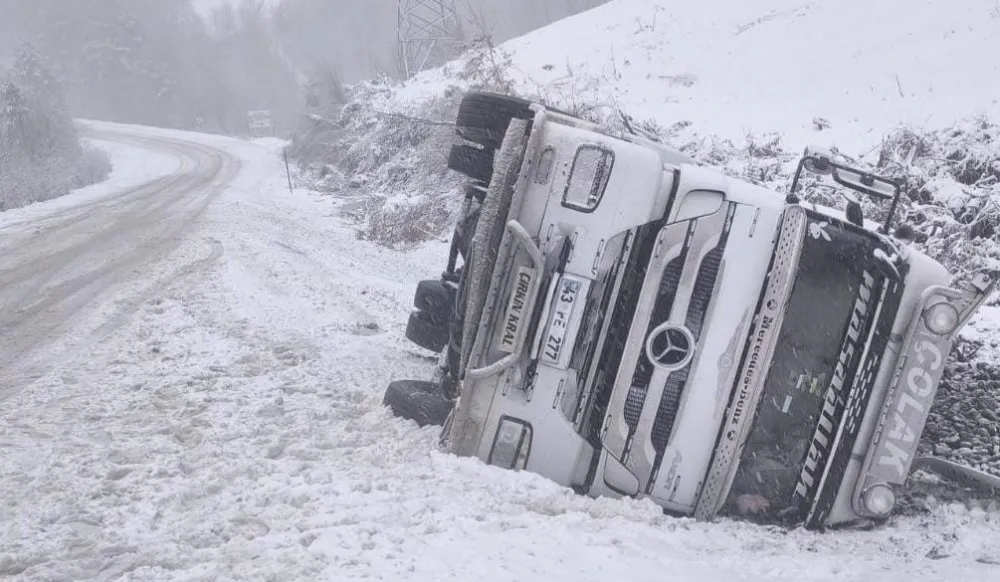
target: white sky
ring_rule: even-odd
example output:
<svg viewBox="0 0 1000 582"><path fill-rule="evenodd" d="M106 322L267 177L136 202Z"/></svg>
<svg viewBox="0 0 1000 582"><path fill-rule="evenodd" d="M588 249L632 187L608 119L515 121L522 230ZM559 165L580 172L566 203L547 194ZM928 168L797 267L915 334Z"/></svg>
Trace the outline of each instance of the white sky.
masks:
<svg viewBox="0 0 1000 582"><path fill-rule="evenodd" d="M243 0L190 0L192 5L201 13L205 14L212 8L225 2L229 2L233 4L237 4ZM265 3L271 5L276 4L281 0L265 0Z"/></svg>
<svg viewBox="0 0 1000 582"><path fill-rule="evenodd" d="M192 5L197 9L202 12L206 11L218 4L227 0L191 0Z"/></svg>

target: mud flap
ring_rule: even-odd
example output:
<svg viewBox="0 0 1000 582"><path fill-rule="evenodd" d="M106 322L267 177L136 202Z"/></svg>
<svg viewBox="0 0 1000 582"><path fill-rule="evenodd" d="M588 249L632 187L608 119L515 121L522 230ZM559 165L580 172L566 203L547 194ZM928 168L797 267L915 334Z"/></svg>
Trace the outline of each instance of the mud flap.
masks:
<svg viewBox="0 0 1000 582"><path fill-rule="evenodd" d="M989 496L1000 496L1000 477L979 470L972 467L934 456L927 456L914 459L910 472L922 469L932 472L958 485L970 488Z"/></svg>

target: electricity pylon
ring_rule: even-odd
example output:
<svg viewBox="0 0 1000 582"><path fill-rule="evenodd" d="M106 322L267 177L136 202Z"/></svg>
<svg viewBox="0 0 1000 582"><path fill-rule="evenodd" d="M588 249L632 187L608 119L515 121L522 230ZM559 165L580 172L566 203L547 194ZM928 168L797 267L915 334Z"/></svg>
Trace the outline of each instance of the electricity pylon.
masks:
<svg viewBox="0 0 1000 582"><path fill-rule="evenodd" d="M461 25L455 5L455 0L397 0L397 25L398 55L401 71L406 79L429 67L438 65L458 55L461 41Z"/></svg>

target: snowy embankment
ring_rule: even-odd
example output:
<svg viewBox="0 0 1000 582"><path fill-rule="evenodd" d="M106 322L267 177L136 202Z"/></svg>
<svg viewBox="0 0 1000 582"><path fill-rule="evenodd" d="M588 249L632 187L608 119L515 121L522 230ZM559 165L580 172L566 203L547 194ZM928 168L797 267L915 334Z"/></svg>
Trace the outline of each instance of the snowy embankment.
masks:
<svg viewBox="0 0 1000 582"><path fill-rule="evenodd" d="M390 417L379 401L390 378L426 375L434 364L402 338L415 282L438 271L447 246L435 240L405 253L359 241L326 196L301 190L288 194L278 143L251 144L217 137L135 128L134 133L186 139L224 150L241 161L241 171L191 227L176 251L180 257L203 253L208 240L222 251L195 272L165 280L117 332L0 401L0 491L0 579L29 582L74 580L247 582L370 579L427 581L508 580L646 580L669 572L672 579L698 581L767 580L891 581L994 580L1000 564L1000 510L931 502L925 514L894 519L878 530L830 535L765 528L727 521L709 524L665 517L653 503L586 499L532 474L506 472L436 452L437 430ZM151 160L114 148L119 174L146 163L152 177L169 169L170 159Z"/></svg>
<svg viewBox="0 0 1000 582"><path fill-rule="evenodd" d="M6 211L0 214L0 226L7 236L20 225L33 228L38 226L38 222L60 211L68 210L101 200L114 192L131 188L169 174L179 167L179 159L162 153L138 150L133 146L100 139L86 139L87 144L108 153L113 163L113 168L106 180L73 191L68 195Z"/></svg>
<svg viewBox="0 0 1000 582"><path fill-rule="evenodd" d="M806 3L790 0L696 2L692 0L617 0L490 49L483 48L445 66L420 74L404 86L376 82L357 85L347 106L304 127L293 150L321 188L352 199L348 214L360 223L362 237L396 247L435 235L447 236L450 214L458 208L459 177L444 170L454 115L463 90L473 87L514 92L623 129L622 115L703 163L783 193L788 191L799 153L810 143L832 148L846 159L903 180L905 195L898 216L917 230L919 246L961 276L975 269L1000 270L1000 57L995 45L1000 31L1000 6L994 0L905 2L894 0ZM925 450L969 461L1000 474L1000 306L995 299L963 332L962 361L949 367L942 400L926 432ZM843 200L807 183L806 198L840 206ZM882 210L866 203L869 213Z"/></svg>

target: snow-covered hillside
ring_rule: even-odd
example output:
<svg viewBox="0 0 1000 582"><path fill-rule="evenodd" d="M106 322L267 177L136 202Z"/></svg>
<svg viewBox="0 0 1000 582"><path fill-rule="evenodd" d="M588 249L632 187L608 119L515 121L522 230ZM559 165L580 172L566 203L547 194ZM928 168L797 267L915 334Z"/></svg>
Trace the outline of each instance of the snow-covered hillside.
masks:
<svg viewBox="0 0 1000 582"><path fill-rule="evenodd" d="M746 134L780 133L796 150L813 140L855 153L882 140L884 133L902 122L927 129L946 127L967 116L1000 113L1000 5L994 0L969 0L958 3L948 0L843 0L836 2L809 2L802 0L713 0L617 0L501 45L511 56L510 75L519 90L567 104L617 106L639 119L652 119L665 126L688 121L695 132L741 141ZM442 84L453 83L453 74L446 69L426 73L398 96L403 99L440 94Z"/></svg>

